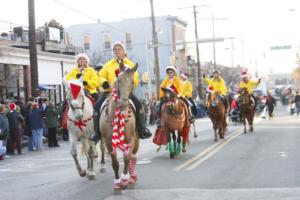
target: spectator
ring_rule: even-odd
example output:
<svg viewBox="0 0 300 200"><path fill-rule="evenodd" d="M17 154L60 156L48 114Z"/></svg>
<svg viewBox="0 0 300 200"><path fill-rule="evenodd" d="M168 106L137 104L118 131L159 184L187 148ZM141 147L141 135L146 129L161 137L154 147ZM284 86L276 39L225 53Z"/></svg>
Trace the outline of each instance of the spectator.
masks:
<svg viewBox="0 0 300 200"><path fill-rule="evenodd" d="M0 137L0 160L4 160L5 154L6 156L6 146L3 145L3 139L2 141Z"/></svg>
<svg viewBox="0 0 300 200"><path fill-rule="evenodd" d="M9 135L9 123L7 118L5 114L6 107L5 106L5 105L0 104L0 139L1 143L0 148L2 148L2 150L5 150L5 153L3 154L0 153L0 161L1 159L1 154L3 159L7 152L6 151L7 140Z"/></svg>
<svg viewBox="0 0 300 200"><path fill-rule="evenodd" d="M10 103L9 106L10 111L7 114L7 118L9 122L9 129L8 148L8 154L10 155L14 155L15 153L15 148L17 148L17 152L18 154L22 154L21 148L21 139L20 128L21 124L24 120L23 116L18 112L16 110L17 107L15 103Z"/></svg>
<svg viewBox="0 0 300 200"><path fill-rule="evenodd" d="M300 110L300 96L299 91L297 91L295 97L294 96L294 101L296 105L295 104L297 111L297 116L299 116Z"/></svg>
<svg viewBox="0 0 300 200"><path fill-rule="evenodd" d="M40 109L37 103L33 103L32 105L32 109L29 115L30 125L31 123L31 129L33 137L34 142L36 146L36 150L42 151L43 149L42 141L43 131L43 111L41 107Z"/></svg>
<svg viewBox="0 0 300 200"><path fill-rule="evenodd" d="M276 101L274 97L272 96L270 95L272 94L268 94L266 99L266 103L268 110L269 117L272 118L273 116L274 107L276 106Z"/></svg>
<svg viewBox="0 0 300 200"><path fill-rule="evenodd" d="M59 147L57 140L57 135L58 119L58 115L57 111L54 107L53 103L51 102L50 101L47 107L45 115L46 117L46 124L48 128L48 146L51 147Z"/></svg>
<svg viewBox="0 0 300 200"><path fill-rule="evenodd" d="M32 103L30 100L27 104L24 119L25 117L25 122L24 133L27 137L28 135L28 150L30 151L34 151L35 147L35 146L32 133L31 129L30 116L31 109Z"/></svg>

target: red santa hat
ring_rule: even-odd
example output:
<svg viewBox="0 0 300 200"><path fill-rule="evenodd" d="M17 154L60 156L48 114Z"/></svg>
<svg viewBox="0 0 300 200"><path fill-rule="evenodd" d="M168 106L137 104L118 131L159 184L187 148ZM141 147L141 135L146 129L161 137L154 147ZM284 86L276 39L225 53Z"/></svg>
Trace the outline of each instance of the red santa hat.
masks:
<svg viewBox="0 0 300 200"><path fill-rule="evenodd" d="M181 72L183 73L180 74L182 78L183 77L185 79L189 78L188 77L188 74L186 73Z"/></svg>
<svg viewBox="0 0 300 200"><path fill-rule="evenodd" d="M166 89L178 95L179 94L177 89L174 85L170 85L166 87Z"/></svg>
<svg viewBox="0 0 300 200"><path fill-rule="evenodd" d="M9 106L10 110L12 111L16 109L16 104L14 103L10 103Z"/></svg>
<svg viewBox="0 0 300 200"><path fill-rule="evenodd" d="M207 89L207 92L212 93L214 93L214 87L213 86L209 86Z"/></svg>

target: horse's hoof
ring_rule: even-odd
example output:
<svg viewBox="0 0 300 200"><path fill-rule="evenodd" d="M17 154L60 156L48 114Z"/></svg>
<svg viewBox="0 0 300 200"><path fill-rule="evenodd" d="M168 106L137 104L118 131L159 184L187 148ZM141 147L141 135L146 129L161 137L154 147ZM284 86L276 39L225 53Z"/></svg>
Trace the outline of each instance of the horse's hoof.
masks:
<svg viewBox="0 0 300 200"><path fill-rule="evenodd" d="M122 193L122 189L121 188L119 189L115 189L114 187L114 194L117 195L121 195Z"/></svg>
<svg viewBox="0 0 300 200"><path fill-rule="evenodd" d="M218 140L219 139L214 139L214 142L217 142Z"/></svg>
<svg viewBox="0 0 300 200"><path fill-rule="evenodd" d="M86 170L81 170L83 171L79 172L79 174L81 177L85 177L87 174Z"/></svg>
<svg viewBox="0 0 300 200"><path fill-rule="evenodd" d="M174 153L170 153L170 159L174 159L176 154L174 151Z"/></svg>
<svg viewBox="0 0 300 200"><path fill-rule="evenodd" d="M116 183L113 185L114 193L117 194L121 194L122 192L122 188L121 183Z"/></svg>
<svg viewBox="0 0 300 200"><path fill-rule="evenodd" d="M130 189L134 189L137 181L137 176L131 176L129 180L128 188Z"/></svg>
<svg viewBox="0 0 300 200"><path fill-rule="evenodd" d="M220 139L224 139L224 136L221 136Z"/></svg>
<svg viewBox="0 0 300 200"><path fill-rule="evenodd" d="M127 179L128 180L122 179L120 183L121 183L122 189L126 189L127 187L130 182L130 181L131 180Z"/></svg>
<svg viewBox="0 0 300 200"><path fill-rule="evenodd" d="M106 168L100 168L100 173L105 173L106 172Z"/></svg>
<svg viewBox="0 0 300 200"><path fill-rule="evenodd" d="M96 175L89 175L87 176L88 180L95 180L96 179Z"/></svg>

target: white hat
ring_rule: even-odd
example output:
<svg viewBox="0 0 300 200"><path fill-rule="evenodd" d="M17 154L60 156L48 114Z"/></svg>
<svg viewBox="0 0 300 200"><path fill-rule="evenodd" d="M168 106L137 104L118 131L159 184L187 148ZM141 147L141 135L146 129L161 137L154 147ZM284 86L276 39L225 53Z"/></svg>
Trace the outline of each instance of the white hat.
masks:
<svg viewBox="0 0 300 200"><path fill-rule="evenodd" d="M118 45L122 47L125 53L126 53L126 49L124 45L121 41L118 41L114 43L112 47L113 50L114 48L114 47Z"/></svg>
<svg viewBox="0 0 300 200"><path fill-rule="evenodd" d="M188 77L188 74L187 73L183 73L183 71L180 75L185 79L189 78Z"/></svg>
<svg viewBox="0 0 300 200"><path fill-rule="evenodd" d="M245 78L249 76L247 72L242 72L241 74L241 78Z"/></svg>
<svg viewBox="0 0 300 200"><path fill-rule="evenodd" d="M82 54L77 54L75 58L75 60L78 64L78 60L81 58L85 58L87 61L87 65L88 65L90 61L89 57L85 54L81 53Z"/></svg>
<svg viewBox="0 0 300 200"><path fill-rule="evenodd" d="M176 74L177 72L177 71L175 67L173 66L167 66L165 70L166 70L166 72L169 70L173 70Z"/></svg>

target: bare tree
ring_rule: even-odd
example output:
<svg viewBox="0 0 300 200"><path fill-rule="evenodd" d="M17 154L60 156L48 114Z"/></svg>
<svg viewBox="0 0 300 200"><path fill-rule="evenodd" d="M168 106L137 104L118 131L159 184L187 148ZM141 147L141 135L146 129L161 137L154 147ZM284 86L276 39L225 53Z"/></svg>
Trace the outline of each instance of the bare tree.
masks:
<svg viewBox="0 0 300 200"><path fill-rule="evenodd" d="M103 63L103 64L105 63L112 58L111 51L102 51L99 53L95 51L96 52L93 52L90 56L90 60L91 58L90 64L91 66L95 66L99 63Z"/></svg>

